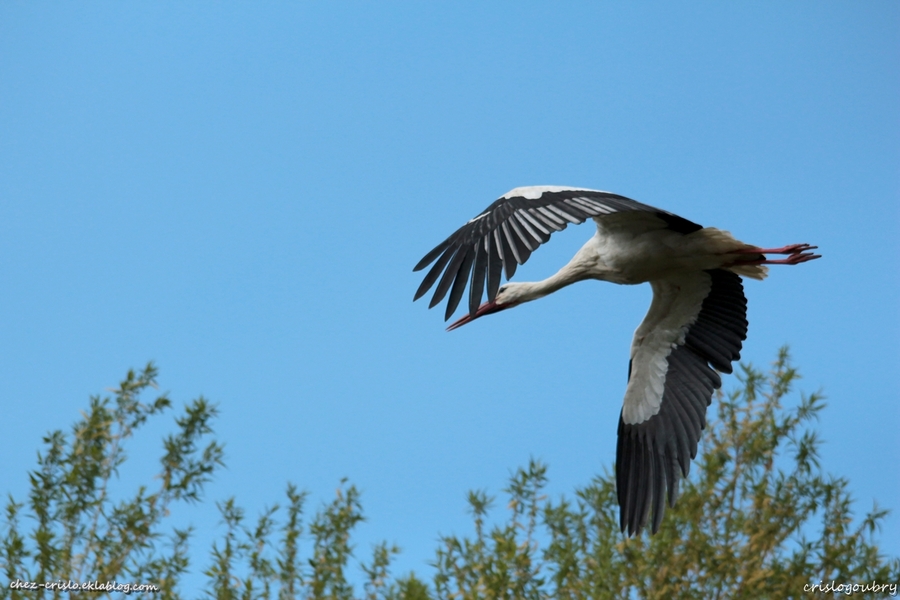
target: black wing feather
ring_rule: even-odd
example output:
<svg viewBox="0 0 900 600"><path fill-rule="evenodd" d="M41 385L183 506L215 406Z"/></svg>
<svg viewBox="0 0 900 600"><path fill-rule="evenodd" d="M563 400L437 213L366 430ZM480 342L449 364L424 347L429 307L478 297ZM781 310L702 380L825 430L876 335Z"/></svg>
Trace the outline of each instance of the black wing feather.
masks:
<svg viewBox="0 0 900 600"><path fill-rule="evenodd" d="M452 236L434 248L419 261L413 270L418 271L422 269L433 261L451 245L455 241L456 233Z"/></svg>
<svg viewBox="0 0 900 600"><path fill-rule="evenodd" d="M429 304L429 309L438 304L445 296L454 280L460 266L467 252L467 247L463 246L455 247L455 252L448 266L444 272L436 289L433 297Z"/></svg>
<svg viewBox="0 0 900 600"><path fill-rule="evenodd" d="M507 281L513 278L519 263L515 260L515 256L508 239L502 231L498 229L498 234L502 244L502 261Z"/></svg>
<svg viewBox="0 0 900 600"><path fill-rule="evenodd" d="M474 247L463 247L460 252L465 252L465 256L461 262L456 274L447 304L445 315L445 320L450 317L457 307L465 290L465 287L468 282L475 256L476 251Z"/></svg>
<svg viewBox="0 0 900 600"><path fill-rule="evenodd" d="M498 292L500 285L503 267L498 248L493 235L490 235L486 243L488 248L488 254L487 293L489 298L495 298ZM480 303L480 295L476 300Z"/></svg>
<svg viewBox="0 0 900 600"><path fill-rule="evenodd" d="M486 272L488 265L488 254L485 248L485 244L477 244L475 259L472 272L472 279L470 287L469 304L469 309L470 313L476 311L479 305L485 283Z"/></svg>
<svg viewBox="0 0 900 600"><path fill-rule="evenodd" d="M456 251L455 248L445 246L445 251L429 271L426 275L419 287L414 297L414 301L423 296L430 288L434 283Z"/></svg>

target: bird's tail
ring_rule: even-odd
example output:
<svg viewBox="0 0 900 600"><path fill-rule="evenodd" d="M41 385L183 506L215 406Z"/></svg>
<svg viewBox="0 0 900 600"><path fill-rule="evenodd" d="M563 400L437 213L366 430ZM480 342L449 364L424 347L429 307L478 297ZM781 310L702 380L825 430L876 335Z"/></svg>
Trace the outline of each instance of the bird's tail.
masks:
<svg viewBox="0 0 900 600"><path fill-rule="evenodd" d="M727 267L726 269L738 275L755 279L762 280L766 278L768 274L768 269L766 266L757 264L742 264L738 263Z"/></svg>
<svg viewBox="0 0 900 600"><path fill-rule="evenodd" d="M751 261L765 260L765 254L752 254L758 247L737 240L728 231L707 227L692 234L702 243L705 250L721 256L727 256L729 260L734 260L734 262L721 267L741 276L759 280L764 279L768 273L768 268L760 264L752 264Z"/></svg>

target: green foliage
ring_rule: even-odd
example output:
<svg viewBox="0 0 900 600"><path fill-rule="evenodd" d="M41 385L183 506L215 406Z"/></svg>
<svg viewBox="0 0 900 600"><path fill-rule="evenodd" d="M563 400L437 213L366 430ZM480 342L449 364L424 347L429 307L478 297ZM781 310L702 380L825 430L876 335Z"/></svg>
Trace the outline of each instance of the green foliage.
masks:
<svg viewBox="0 0 900 600"><path fill-rule="evenodd" d="M9 497L0 536L0 567L7 580L0 588L0 600L70 597L66 590L40 588L33 590L9 587L9 582L132 582L159 586L151 597L180 599L179 582L190 566L188 543L192 531L175 529L163 537L162 525L174 502L199 502L205 485L223 464L223 447L212 436L211 424L218 411L202 397L189 404L175 420L176 432L164 439L157 487L151 493L142 485L130 499L121 500L110 497L110 484L127 458L125 443L151 416L163 413L172 404L164 394L147 404L140 401L141 393L156 387L157 370L151 363L140 373L129 372L112 398L91 397L89 411L76 423L70 437L58 430L44 438L46 449L38 457L39 468L30 474L31 492L27 506ZM343 481L335 499L316 514L309 527L313 545L311 558L302 560L299 544L303 531L302 512L306 494L288 485L284 525L277 525L278 505L264 511L251 528L245 525L244 511L231 499L217 504L225 529L224 536L212 546L210 566L202 572L207 576L207 597L220 599L309 598L351 599L355 596L345 573L352 554L351 531L363 518L357 489ZM367 599L387 598L393 589L409 590L407 597L422 597L422 584L411 577L401 586L390 581L388 565L399 549L382 544L374 549L372 563L362 565ZM34 528L24 533L22 515L34 520Z"/></svg>
<svg viewBox="0 0 900 600"><path fill-rule="evenodd" d="M312 543L312 556L304 561L300 559L298 541L303 533L301 516L306 494L289 485L287 491L288 500L285 523L278 529L275 517L279 510L278 505L264 511L253 527L244 527L244 511L236 506L233 499L217 504L227 530L222 542L214 544L212 551L213 565L203 573L208 577L207 597L222 600L286 599L301 598L353 599L353 589L346 575L348 562L353 555L350 538L353 527L363 520L358 490L343 480L334 500L322 508L315 516L309 527ZM391 556L398 552L398 548L380 544L374 548L372 562L360 565L367 577L365 587L367 600L388 597L391 587L388 568ZM279 543L272 539L277 528L281 533Z"/></svg>
<svg viewBox="0 0 900 600"><path fill-rule="evenodd" d="M157 369L150 363L139 375L132 371L114 392L114 398L91 397L89 410L74 427L70 438L58 430L43 438L47 449L38 455L39 468L29 474L31 490L27 507L35 525L26 538L20 531L20 513L25 506L10 497L6 507L6 521L2 541L2 568L10 582L17 579L34 582L79 581L151 581L170 596L188 565L187 544L190 531L175 529L169 536L169 551L160 550L162 535L159 525L174 502L194 502L221 462L222 448L215 440L201 448L204 438L211 434L210 421L217 415L215 407L201 397L185 408L185 414L177 419L178 432L165 439L157 486L152 492L142 485L132 498L121 500L110 498L109 484L127 458L124 444L150 417L170 407L170 401L164 394L149 403L140 402L141 393L156 386ZM21 590L2 587L0 598L63 597L62 590Z"/></svg>
<svg viewBox="0 0 900 600"><path fill-rule="evenodd" d="M289 484L283 508L275 504L250 521L233 498L217 503L224 532L212 547L207 566L205 597L226 600L318 598L370 600L600 598L783 598L816 596L802 590L810 583L897 583L900 579L900 559L884 557L874 539L886 512L875 507L861 521L854 520L847 480L824 474L818 462L819 441L810 425L824 405L820 394L802 396L793 408L781 405L798 376L783 349L769 375L742 366L741 389L719 399L691 478L685 482L676 508L668 510L658 535L627 539L619 532L614 477L606 473L575 493L572 499L549 500L544 494L547 468L535 460L512 476L505 492L508 516L503 524L490 521L494 499L482 491L470 492L468 502L474 523L473 537L444 536L437 549L431 585L411 574L398 580L391 577L389 564L399 549L383 543L374 547L370 562L361 564L363 594L359 596L348 578L348 566L355 553L351 540L354 527L364 519L358 489L342 480L333 500L322 507L304 529L303 511L307 495ZM139 396L155 386L156 370L151 363L139 374L130 372L111 398L95 397L69 436L57 431L48 435L36 469L30 475L31 490L27 504L9 498L0 535L0 568L10 581L126 581L159 585L158 598L181 598L179 583L195 557L189 554L190 529L163 534L163 521L175 502L199 502L204 486L222 465L222 446L212 438L216 407L199 397L175 420L176 432L166 438L154 490L141 487L126 500L111 497L110 483L126 459L125 443L148 419L171 408L165 394L145 405ZM0 586L0 599L69 597L58 589L24 590Z"/></svg>

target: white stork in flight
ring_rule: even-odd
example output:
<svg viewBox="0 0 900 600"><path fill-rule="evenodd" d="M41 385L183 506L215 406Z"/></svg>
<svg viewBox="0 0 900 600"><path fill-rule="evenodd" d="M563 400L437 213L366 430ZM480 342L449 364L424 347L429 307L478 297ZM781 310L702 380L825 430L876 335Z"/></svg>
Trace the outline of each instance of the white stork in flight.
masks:
<svg viewBox="0 0 900 600"><path fill-rule="evenodd" d="M616 460L616 478L621 530L630 536L641 533L652 513L651 531L656 534L665 510L665 498L674 507L680 477L687 477L714 390L721 386L719 372L732 373L731 362L738 360L747 329L746 302L740 275L762 280L767 274L766 264L797 264L818 258L809 244L796 244L770 250L740 242L725 231L703 227L684 218L613 193L562 186L519 187L502 196L423 257L413 270L418 271L434 262L414 296L419 299L438 281L429 307L433 307L449 295L444 320L454 313L470 280L467 314L447 328L452 330L480 317L546 296L570 284L591 278L621 284L651 283L653 296L648 313L635 332L630 355L628 382L619 421ZM502 267L508 281L536 248L570 223L581 224L592 217L598 231L559 272L540 282L500 283ZM768 259L765 254L787 255L782 259Z"/></svg>

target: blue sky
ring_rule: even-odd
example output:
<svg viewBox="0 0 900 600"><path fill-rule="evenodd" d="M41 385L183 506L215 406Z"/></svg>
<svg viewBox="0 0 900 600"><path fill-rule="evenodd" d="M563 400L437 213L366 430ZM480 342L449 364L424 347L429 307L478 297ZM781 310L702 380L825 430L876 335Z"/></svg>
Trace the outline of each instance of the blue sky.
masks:
<svg viewBox="0 0 900 600"><path fill-rule="evenodd" d="M356 538L362 557L381 538L404 548L395 569L427 574L439 534L470 532L464 493L479 487L498 494L511 471L536 456L550 464L551 494L569 493L612 465L631 335L647 309L651 289L589 282L446 334L441 311L410 301L421 277L410 270L423 254L505 191L524 184L576 185L615 191L763 246L815 242L825 258L799 267L775 267L766 282L746 282L751 327L742 358L763 367L789 343L807 392L823 389L830 403L819 421L824 469L849 478L859 514L877 503L892 510L881 537L884 550L900 555L900 349L900 4L875 2L482 4L320 3L3 3L0 7L0 391L4 406L2 488L21 499L44 432L69 427L93 395L115 385L129 368L157 362L162 386L179 405L201 394L221 405L217 432L226 445L228 467L208 488L207 503L182 515L198 527L195 570L200 571L218 520L212 502L233 495L252 514L281 499L288 480L311 492L310 509L329 499L342 476L359 486L368 519ZM517 272L518 281L551 275L593 233L588 224L560 233ZM162 424L132 446L135 473L152 473Z"/></svg>

